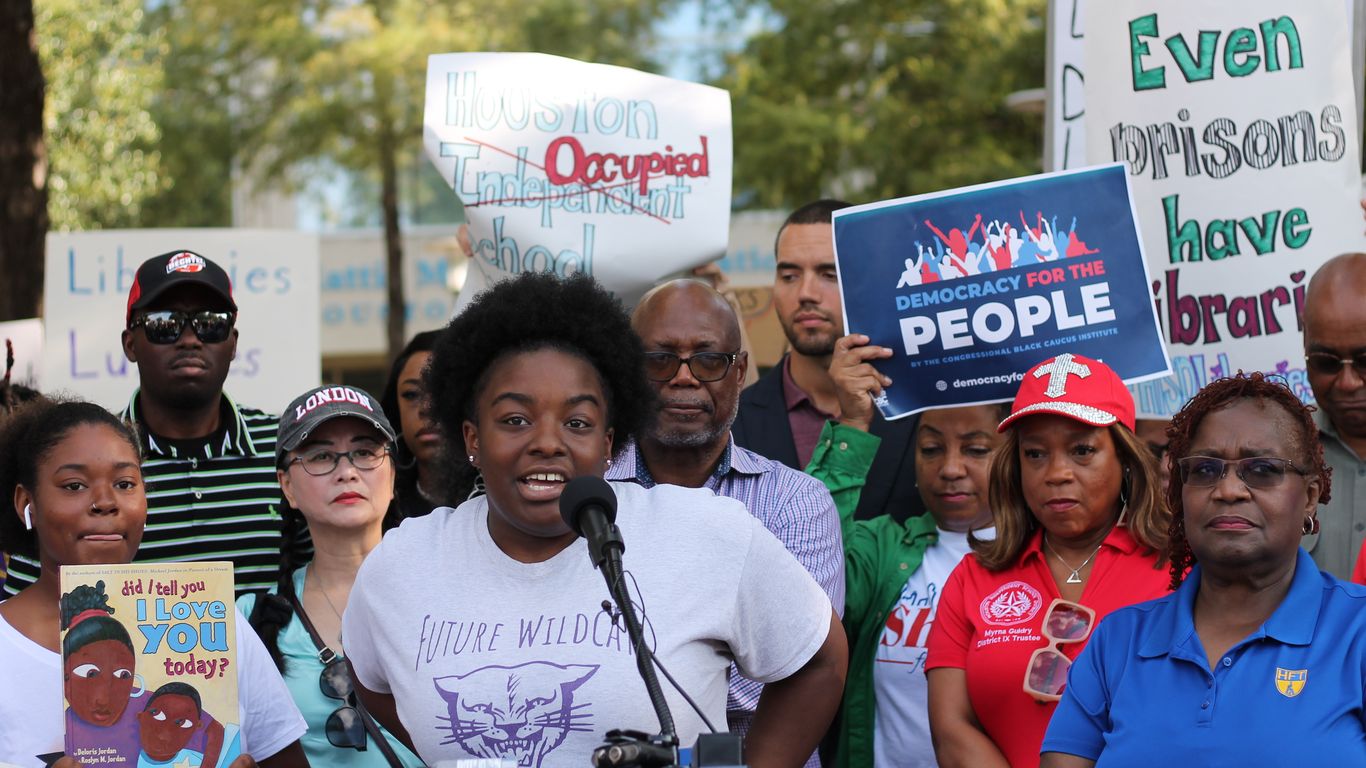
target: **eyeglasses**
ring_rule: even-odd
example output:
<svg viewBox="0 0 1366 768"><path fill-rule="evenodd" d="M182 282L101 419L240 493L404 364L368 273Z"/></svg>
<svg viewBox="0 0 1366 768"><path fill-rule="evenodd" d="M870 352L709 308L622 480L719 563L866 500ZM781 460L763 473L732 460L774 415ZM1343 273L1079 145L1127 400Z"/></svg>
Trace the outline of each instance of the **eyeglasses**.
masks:
<svg viewBox="0 0 1366 768"><path fill-rule="evenodd" d="M354 688L348 665L343 657L333 654L325 664L320 674L319 684L322 694L329 698L342 700L344 704L329 715L325 723L325 733L329 743L338 748L353 748L359 751L367 751L367 742L365 726L360 713L353 704Z"/></svg>
<svg viewBox="0 0 1366 768"><path fill-rule="evenodd" d="M235 320L235 313L203 310L194 312L170 311L157 311L149 312L135 319L129 327L133 328L142 327L147 338L152 344L176 344L188 323L196 336L204 344L214 344L226 341L230 336Z"/></svg>
<svg viewBox="0 0 1366 768"><path fill-rule="evenodd" d="M659 382L670 381L677 373L682 365L686 364L694 377L701 382L713 382L723 378L737 359L739 353L700 352L685 358L670 352L646 352L645 357L645 370L648 380Z"/></svg>
<svg viewBox="0 0 1366 768"><path fill-rule="evenodd" d="M1188 456L1176 462L1184 485L1196 487L1208 487L1216 485L1226 474L1229 466L1233 465L1236 476L1249 488L1266 489L1277 487L1285 481L1287 470L1303 476L1308 473L1298 468L1289 460L1276 457L1251 457L1233 461L1204 456Z"/></svg>
<svg viewBox="0 0 1366 768"><path fill-rule="evenodd" d="M1348 358L1342 358L1336 354L1325 352L1312 352L1306 354L1306 364L1309 371L1316 374L1328 376L1338 376L1344 367L1351 365L1354 372L1359 378L1366 379L1366 352L1359 352Z"/></svg>
<svg viewBox="0 0 1366 768"><path fill-rule="evenodd" d="M1067 681L1067 674L1072 662L1061 650L1061 644L1083 642L1089 635L1096 622L1095 612L1087 606L1058 598L1052 601L1043 620L1042 633L1048 641L1048 645L1035 651L1031 656L1025 672L1023 691L1040 702L1058 701Z"/></svg>
<svg viewBox="0 0 1366 768"><path fill-rule="evenodd" d="M342 458L347 458L358 470L371 470L381 466L388 454L388 447L365 447L341 452L323 449L311 452L305 455L295 457L286 465L300 464L306 473L316 476L328 475L337 468Z"/></svg>

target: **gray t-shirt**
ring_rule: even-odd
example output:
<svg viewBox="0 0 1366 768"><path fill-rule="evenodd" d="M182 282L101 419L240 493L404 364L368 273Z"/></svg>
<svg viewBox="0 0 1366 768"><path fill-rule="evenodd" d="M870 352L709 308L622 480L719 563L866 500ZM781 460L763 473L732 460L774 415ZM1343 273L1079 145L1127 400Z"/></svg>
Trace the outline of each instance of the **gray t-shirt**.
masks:
<svg viewBox="0 0 1366 768"><path fill-rule="evenodd" d="M537 767L586 765L608 729L627 728L653 733L659 728L638 673L627 636L602 609L608 594L601 574L592 568L582 539L544 563L525 564L511 559L494 544L487 530L487 499L480 496L453 510L440 508L389 533L361 567L344 616L347 653L358 679L369 689L394 695L401 719L420 756L429 763L465 758L502 758ZM648 641L659 659L720 729L724 727L728 666L733 659L750 678L769 683L795 673L815 654L827 636L831 614L830 600L784 546L737 502L703 489L612 483L618 497L618 522L627 546L623 562ZM690 746L705 726L678 694L663 683L682 746Z"/></svg>

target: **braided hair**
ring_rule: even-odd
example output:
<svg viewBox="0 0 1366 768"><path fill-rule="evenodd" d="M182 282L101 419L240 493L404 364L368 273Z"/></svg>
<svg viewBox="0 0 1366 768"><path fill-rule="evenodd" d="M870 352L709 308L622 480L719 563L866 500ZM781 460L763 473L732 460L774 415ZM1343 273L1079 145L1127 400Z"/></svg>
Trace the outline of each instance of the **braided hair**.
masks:
<svg viewBox="0 0 1366 768"><path fill-rule="evenodd" d="M63 656L68 657L81 648L96 642L107 640L115 640L127 647L131 653L135 652L132 641L126 628L118 621L112 618L114 610L108 603L109 598L105 590L105 582L99 579L93 587L89 585L79 585L70 592L62 594L60 601L60 628L66 633L63 639Z"/></svg>

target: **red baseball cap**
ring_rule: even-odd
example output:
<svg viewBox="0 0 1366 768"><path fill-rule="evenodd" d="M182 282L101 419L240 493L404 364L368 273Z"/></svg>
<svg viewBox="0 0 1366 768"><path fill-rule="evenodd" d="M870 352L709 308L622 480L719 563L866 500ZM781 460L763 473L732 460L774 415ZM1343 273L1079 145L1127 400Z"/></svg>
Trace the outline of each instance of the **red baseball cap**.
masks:
<svg viewBox="0 0 1366 768"><path fill-rule="evenodd" d="M1091 426L1104 427L1118 422L1133 430L1135 426L1135 407L1132 396L1120 377L1104 363L1078 355L1063 353L1039 363L1025 374L1009 415L998 427L998 432L1005 432L1018 418L1037 413L1047 413L1065 416Z"/></svg>

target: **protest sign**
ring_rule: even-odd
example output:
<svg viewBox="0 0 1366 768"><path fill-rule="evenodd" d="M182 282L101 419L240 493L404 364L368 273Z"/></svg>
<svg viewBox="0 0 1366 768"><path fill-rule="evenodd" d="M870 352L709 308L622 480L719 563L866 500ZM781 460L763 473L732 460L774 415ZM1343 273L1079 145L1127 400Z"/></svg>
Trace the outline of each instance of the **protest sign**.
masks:
<svg viewBox="0 0 1366 768"><path fill-rule="evenodd" d="M321 350L324 357L387 357L388 280L383 235L379 230L354 230L325 233L320 238L321 264ZM405 340L417 333L442 327L450 320L455 297L448 285L451 260L458 259L457 265L462 268L466 260L458 255L455 226L405 226L402 236L405 309Z"/></svg>
<svg viewBox="0 0 1366 768"><path fill-rule="evenodd" d="M1085 122L1083 57L1084 53L1084 0L1050 0L1048 7L1046 64L1045 133L1045 170L1065 170L1085 166Z"/></svg>
<svg viewBox="0 0 1366 768"><path fill-rule="evenodd" d="M1278 372L1305 401L1313 400L1304 369L1299 319L1308 278L1328 257L1363 247L1359 189L1358 131L1349 60L1348 21L1342 0L1251 0L1234 4L1177 0L1106 0L1087 4L1086 47L1087 155L1094 162L1123 161L1128 171L1153 276L1152 293L1170 347L1174 377L1133 388L1140 416L1168 417L1208 381L1243 369Z"/></svg>
<svg viewBox="0 0 1366 768"><path fill-rule="evenodd" d="M1046 68L1047 86L1045 113L1045 170L1063 170L1081 167L1087 164L1086 141L1085 78L1085 17L1086 0L1051 0L1048 4ZM1342 0L1349 14L1355 45L1352 53L1356 78L1356 107L1359 120L1362 114L1363 96L1362 62L1366 60L1366 26L1362 22L1366 7L1366 0Z"/></svg>
<svg viewBox="0 0 1366 768"><path fill-rule="evenodd" d="M16 321L0 322L0 342L9 342L13 353L14 366L10 376L12 382L41 390L42 353L43 349L43 325L41 319L26 319Z"/></svg>
<svg viewBox="0 0 1366 768"><path fill-rule="evenodd" d="M276 413L296 394L320 383L318 238L314 235L284 231L220 229L114 230L48 235L44 303L45 340L43 390L70 392L115 410L123 408L139 382L136 365L127 361L121 343L129 293L137 268L148 258L177 249L189 249L216 262L228 273L239 312L236 327L239 332L236 351L224 389L237 403Z"/></svg>
<svg viewBox="0 0 1366 768"><path fill-rule="evenodd" d="M1025 370L1047 358L1067 351L1103 361L1129 383L1167 374L1169 368L1147 287L1148 277L1122 166L1112 166L1036 176L843 209L834 213L836 258L847 332L869 335L871 343L892 348L894 355L876 366L894 382L876 402L885 418L896 419L929 408L1012 400Z"/></svg>
<svg viewBox="0 0 1366 768"><path fill-rule="evenodd" d="M716 259L726 252L732 165L729 95L723 90L627 69L532 53L469 53L436 55L429 57L423 139L428 156L465 205L474 253L461 304L483 287L528 270L564 275L584 271L630 303L661 277Z"/></svg>

